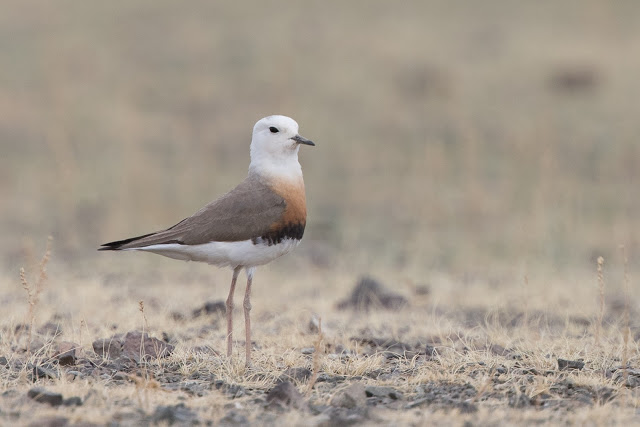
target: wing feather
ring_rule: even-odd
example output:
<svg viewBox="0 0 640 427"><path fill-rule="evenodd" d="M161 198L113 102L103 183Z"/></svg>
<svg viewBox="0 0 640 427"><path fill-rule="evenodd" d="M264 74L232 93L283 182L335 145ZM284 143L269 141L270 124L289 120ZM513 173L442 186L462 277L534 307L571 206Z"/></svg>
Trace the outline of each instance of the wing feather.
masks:
<svg viewBox="0 0 640 427"><path fill-rule="evenodd" d="M112 250L133 249L158 244L175 243L194 245L218 241L230 242L248 240L265 234L270 230L271 226L281 218L286 208L286 202L284 198L274 192L269 186L250 176L232 190L204 207L193 215L181 221L168 229L154 233L104 244L100 250Z"/></svg>

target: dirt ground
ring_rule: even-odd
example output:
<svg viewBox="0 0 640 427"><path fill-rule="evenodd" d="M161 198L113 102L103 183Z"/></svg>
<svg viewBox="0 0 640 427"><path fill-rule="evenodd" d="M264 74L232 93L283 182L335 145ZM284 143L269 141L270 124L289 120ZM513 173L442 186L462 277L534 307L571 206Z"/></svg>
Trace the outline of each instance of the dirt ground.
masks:
<svg viewBox="0 0 640 427"><path fill-rule="evenodd" d="M639 425L639 392L640 162L640 55L640 7L635 1L526 2L495 0L465 5L445 1L383 2L174 2L142 1L31 3L7 0L0 15L0 338L0 425L453 425ZM293 253L257 270L253 288L253 368L245 369L242 309L235 310L234 355L226 358L224 308L231 271L142 253L97 253L99 244L168 227L228 190L247 175L250 129L260 117L275 113L291 115L317 145L301 152L309 214L303 242Z"/></svg>
<svg viewBox="0 0 640 427"><path fill-rule="evenodd" d="M494 293L508 293L507 285L489 285L478 282L465 285L465 298L450 289L457 285L444 279L430 283L388 283L369 277L357 278L317 272L283 261L282 269L266 269L257 277L254 298L254 367L245 369L242 310L237 310L233 360L225 357L224 302L206 298L213 293L223 296L228 272L215 273L214 290L203 281L206 270L144 275L63 280L50 277L34 307L33 333L23 321L28 308L24 289L5 293L3 304L5 314L2 330L2 417L5 423L29 425L309 425L392 424L493 425L538 423L635 424L640 382L636 341L640 331L635 310L630 312L630 336L624 345L625 305L623 299L608 300L601 330L597 331L594 277L579 281L592 291L574 295L559 290L568 280L536 284L537 293L546 294L548 301L527 297L523 286L513 301L495 301ZM288 291L287 299L268 288L277 283Z"/></svg>

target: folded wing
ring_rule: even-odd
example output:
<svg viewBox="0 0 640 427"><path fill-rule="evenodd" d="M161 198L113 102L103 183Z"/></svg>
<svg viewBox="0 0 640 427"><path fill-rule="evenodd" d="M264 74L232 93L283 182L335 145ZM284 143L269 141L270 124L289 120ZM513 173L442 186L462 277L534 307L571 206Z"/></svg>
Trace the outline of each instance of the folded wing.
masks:
<svg viewBox="0 0 640 427"><path fill-rule="evenodd" d="M284 198L272 191L270 187L250 176L231 191L210 203L190 217L165 230L140 236L104 244L99 250L117 250L141 248L152 245L172 243L191 245L203 244L215 241L222 242L228 242L248 240L267 234L273 224L280 220L286 208L286 203Z"/></svg>

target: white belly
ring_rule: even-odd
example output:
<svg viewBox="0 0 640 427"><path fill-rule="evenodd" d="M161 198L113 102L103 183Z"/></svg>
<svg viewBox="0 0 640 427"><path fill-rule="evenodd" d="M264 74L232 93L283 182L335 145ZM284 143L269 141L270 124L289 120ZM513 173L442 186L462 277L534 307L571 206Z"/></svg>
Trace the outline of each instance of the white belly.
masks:
<svg viewBox="0 0 640 427"><path fill-rule="evenodd" d="M154 253L179 260L204 262L221 267L226 266L235 267L240 266L251 267L265 264L289 252L299 244L300 240L294 239L285 239L277 244L269 245L262 243L255 244L250 240L234 242L213 242L197 245L167 244L161 244L132 249Z"/></svg>

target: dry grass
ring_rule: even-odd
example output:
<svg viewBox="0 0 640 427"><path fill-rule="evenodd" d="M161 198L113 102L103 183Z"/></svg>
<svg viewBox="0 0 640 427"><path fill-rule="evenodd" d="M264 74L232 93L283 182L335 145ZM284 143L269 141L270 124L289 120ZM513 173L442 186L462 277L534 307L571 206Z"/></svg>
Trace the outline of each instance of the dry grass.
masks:
<svg viewBox="0 0 640 427"><path fill-rule="evenodd" d="M369 422L411 424L637 424L638 291L634 285L640 271L639 124L640 58L630 53L640 42L636 2L527 3L493 0L463 7L444 2L291 3L287 6L254 1L248 14L242 5L195 2L189 8L169 2L52 3L35 6L9 0L0 16L0 212L0 230L5 244L0 252L0 352L13 368L0 370L0 423L28 423L46 416L66 415L73 422L103 422L153 414L157 406L183 402L203 419L218 421L233 409L258 422L288 424L312 422L307 411L269 412L256 402L288 367L308 367L315 376L296 384L315 405L326 404L351 382L393 386L410 402L432 384L470 385L476 392L466 402L478 409L474 414L437 402L414 409L370 407ZM246 371L241 362L242 341L235 344L233 364L217 354L225 345L218 318L190 316L204 302L225 297L231 272L139 254L97 254L98 243L162 228L176 222L241 180L246 172L250 127L255 120L269 113L288 113L301 123L301 133L319 144L301 154L309 205L308 230L297 252L257 272L254 293L255 371ZM55 368L59 379L37 379L37 385L85 400L80 408L51 408L26 400L32 366L52 360L59 340L78 343L80 358L93 357L93 340L139 329L177 345L170 358L148 362L126 374L129 380L114 380L105 358L94 376L74 377L63 367ZM335 309L363 273L375 276L411 301L405 311L361 313ZM405 342L418 349L431 342L437 354L390 359L352 338L366 336ZM583 371L558 371L556 358L585 361ZM39 261L41 241L51 233L55 239L54 256ZM213 378L246 391L232 400L228 391L209 387ZM192 382L195 393L167 386L171 374ZM519 406L522 397L549 401L549 407ZM320 331L307 328L315 315L323 320ZM351 354L345 359L332 354L340 346ZM338 385L323 380L323 375L344 378ZM590 392L588 405L575 395ZM312 347L315 355L303 355L300 349Z"/></svg>

